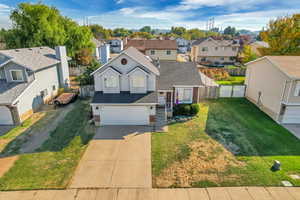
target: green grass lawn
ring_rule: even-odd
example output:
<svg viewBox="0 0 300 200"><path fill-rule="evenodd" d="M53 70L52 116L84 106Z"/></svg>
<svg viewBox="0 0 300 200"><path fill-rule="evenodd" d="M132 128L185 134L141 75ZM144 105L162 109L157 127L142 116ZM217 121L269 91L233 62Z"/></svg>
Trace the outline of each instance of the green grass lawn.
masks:
<svg viewBox="0 0 300 200"><path fill-rule="evenodd" d="M217 84L222 85L240 85L244 84L245 80L245 76L232 76L227 80L216 81Z"/></svg>
<svg viewBox="0 0 300 200"><path fill-rule="evenodd" d="M89 103L85 101L77 101L76 103L75 108L69 112L65 118L51 134L50 138L34 153L21 155L14 165L0 180L0 190L38 189L57 188L66 188L81 157L86 147L88 142L93 136L95 132L93 127L88 124Z"/></svg>
<svg viewBox="0 0 300 200"><path fill-rule="evenodd" d="M280 186L282 180L288 180L296 186L300 186L300 180L293 180L288 175L295 174L300 175L300 141L284 128L279 125L258 109L256 106L244 99L219 99L206 102L200 104L201 110L198 116L191 121L184 123L177 123L170 125L168 133L155 133L152 137L152 158L153 178L154 186L159 187L198 187L221 186ZM274 160L279 160L282 164L282 170L275 172L270 170Z"/></svg>

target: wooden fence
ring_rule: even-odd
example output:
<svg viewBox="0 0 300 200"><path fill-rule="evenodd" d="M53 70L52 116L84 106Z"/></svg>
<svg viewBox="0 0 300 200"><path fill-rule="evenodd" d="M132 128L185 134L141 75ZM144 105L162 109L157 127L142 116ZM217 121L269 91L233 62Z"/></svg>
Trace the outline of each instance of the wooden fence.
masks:
<svg viewBox="0 0 300 200"><path fill-rule="evenodd" d="M85 71L86 67L84 66L80 66L72 67L74 66L70 67L69 68L69 72L70 76L77 76L82 75Z"/></svg>

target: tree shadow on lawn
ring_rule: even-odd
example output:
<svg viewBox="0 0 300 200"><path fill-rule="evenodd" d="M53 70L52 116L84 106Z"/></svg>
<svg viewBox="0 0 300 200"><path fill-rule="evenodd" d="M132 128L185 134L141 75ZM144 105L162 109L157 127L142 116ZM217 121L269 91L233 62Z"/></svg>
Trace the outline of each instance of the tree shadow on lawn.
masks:
<svg viewBox="0 0 300 200"><path fill-rule="evenodd" d="M240 156L300 156L300 140L297 138L286 129L274 121L268 116L260 110L253 104L247 100L238 98L239 99L220 99L207 102L209 107L208 116L205 129L206 133L224 146L224 147L235 155Z"/></svg>

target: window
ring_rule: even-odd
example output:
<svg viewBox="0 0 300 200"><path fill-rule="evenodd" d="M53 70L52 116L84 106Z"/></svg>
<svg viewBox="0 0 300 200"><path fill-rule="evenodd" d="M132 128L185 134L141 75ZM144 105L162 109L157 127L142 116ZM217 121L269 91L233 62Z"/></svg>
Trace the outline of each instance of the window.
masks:
<svg viewBox="0 0 300 200"><path fill-rule="evenodd" d="M218 51L218 47L215 47L215 50Z"/></svg>
<svg viewBox="0 0 300 200"><path fill-rule="evenodd" d="M22 70L11 70L11 76L13 81L23 81L23 74Z"/></svg>
<svg viewBox="0 0 300 200"><path fill-rule="evenodd" d="M166 54L169 55L171 55L171 51L169 50L167 50Z"/></svg>
<svg viewBox="0 0 300 200"><path fill-rule="evenodd" d="M40 92L41 97L43 98L47 96L48 95L48 91L49 90L45 89L44 90Z"/></svg>
<svg viewBox="0 0 300 200"><path fill-rule="evenodd" d="M208 47L203 47L202 50L203 52L208 51Z"/></svg>
<svg viewBox="0 0 300 200"><path fill-rule="evenodd" d="M200 59L202 60L200 61L205 62L206 61L206 57L204 57Z"/></svg>
<svg viewBox="0 0 300 200"><path fill-rule="evenodd" d="M104 82L105 80L105 87L108 88L116 88L117 86L117 77L112 75L111 76L105 77Z"/></svg>
<svg viewBox="0 0 300 200"><path fill-rule="evenodd" d="M143 76L133 76L132 79L132 87L136 88L141 87L145 87L145 80Z"/></svg>
<svg viewBox="0 0 300 200"><path fill-rule="evenodd" d="M221 57L220 60L224 61L226 59L223 57Z"/></svg>
<svg viewBox="0 0 300 200"><path fill-rule="evenodd" d="M235 51L237 50L237 47L232 47L232 50Z"/></svg>
<svg viewBox="0 0 300 200"><path fill-rule="evenodd" d="M177 91L177 100L175 100L179 102L177 103L192 103L192 88L178 88Z"/></svg>
<svg viewBox="0 0 300 200"><path fill-rule="evenodd" d="M294 96L300 96L300 82L298 81L296 85L295 90Z"/></svg>
<svg viewBox="0 0 300 200"><path fill-rule="evenodd" d="M151 50L150 53L151 55L155 55L155 50Z"/></svg>
<svg viewBox="0 0 300 200"><path fill-rule="evenodd" d="M54 91L56 90L56 86L54 84L52 87L53 92Z"/></svg>
<svg viewBox="0 0 300 200"><path fill-rule="evenodd" d="M121 61L121 63L122 65L126 65L127 63L127 59L123 58Z"/></svg>
<svg viewBox="0 0 300 200"><path fill-rule="evenodd" d="M235 57L230 57L231 62L232 61L235 61Z"/></svg>

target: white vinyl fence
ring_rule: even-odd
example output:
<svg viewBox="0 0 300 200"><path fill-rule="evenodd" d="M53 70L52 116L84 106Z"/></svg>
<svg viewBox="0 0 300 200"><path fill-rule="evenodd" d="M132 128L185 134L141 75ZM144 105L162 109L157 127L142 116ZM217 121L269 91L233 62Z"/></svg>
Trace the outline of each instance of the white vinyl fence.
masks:
<svg viewBox="0 0 300 200"><path fill-rule="evenodd" d="M94 94L94 86L92 85L87 85L83 86L80 86L79 93L80 91L79 96L83 98L88 97L92 97Z"/></svg>
<svg viewBox="0 0 300 200"><path fill-rule="evenodd" d="M244 85L220 85L219 88L219 97L226 98L239 97L243 97L245 96L246 86Z"/></svg>

